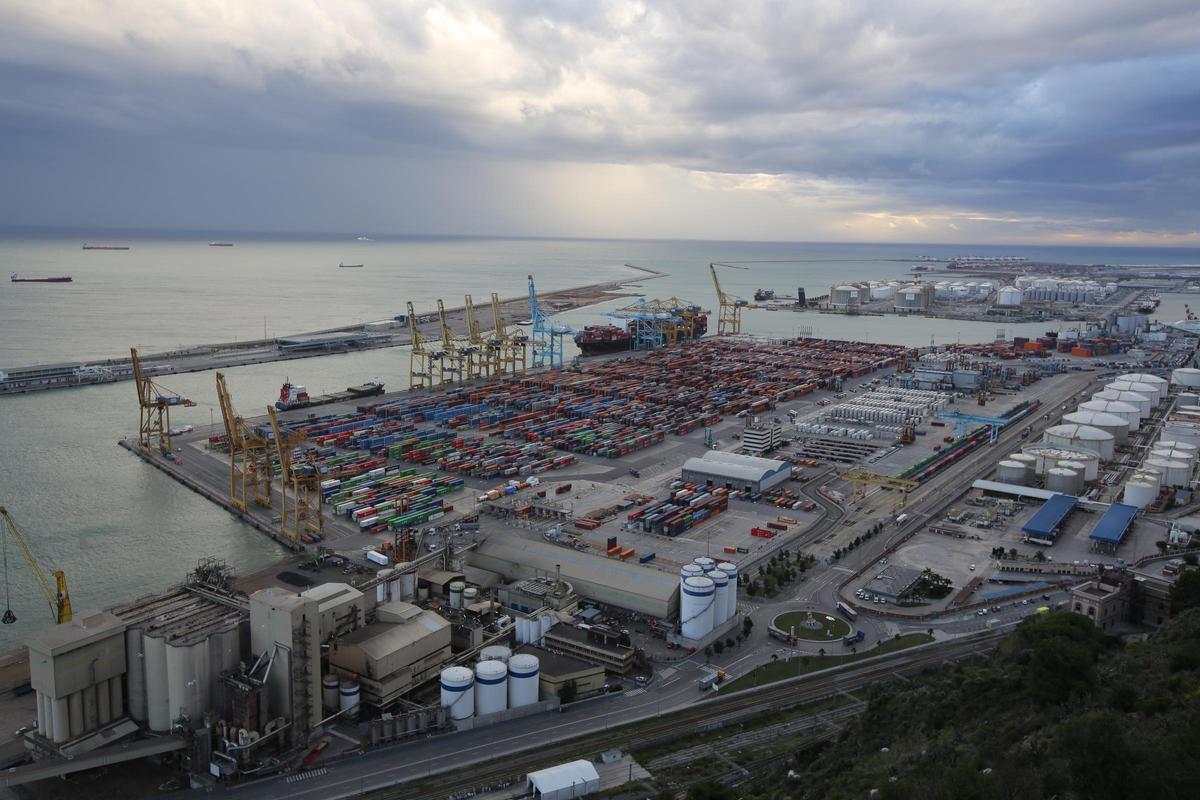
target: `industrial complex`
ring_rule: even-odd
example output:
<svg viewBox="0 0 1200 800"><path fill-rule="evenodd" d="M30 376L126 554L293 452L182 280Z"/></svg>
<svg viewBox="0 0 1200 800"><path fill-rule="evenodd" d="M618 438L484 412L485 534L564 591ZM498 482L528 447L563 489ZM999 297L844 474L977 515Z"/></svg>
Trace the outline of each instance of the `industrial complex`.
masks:
<svg viewBox="0 0 1200 800"><path fill-rule="evenodd" d="M720 331L705 336L699 305L672 297L622 308L633 339L627 352L564 360L562 340L578 333L557 322L529 279L530 328L508 327L495 294L491 330L482 327L467 296L464 332L451 326L443 303L426 317L406 308L410 390L251 408L234 383L216 372L220 431L172 427L171 412L191 405L130 353L140 424L122 447L283 545L287 558L269 571L247 576L218 556L197 564L173 590L106 609L71 609L63 573L48 578L25 546L56 619L28 639L29 680L37 721L20 735L29 762L8 771L10 785L151 757L174 764L194 788L217 791L258 779L265 798L303 778L316 792L333 769L345 776L383 751L397 769L444 748L468 754L483 735L535 752L529 728L582 702L596 713L554 717L565 739L629 720L715 708L727 685L779 655L847 655L903 633L937 631L935 645L965 634L994 633L1038 610L1073 609L1106 630L1161 625L1170 614L1165 600L1200 527L1194 488L1200 459L1200 332L1148 320L1142 288L1116 281L1011 274L1011 282L942 280L833 286L825 304L831 309L925 314L944 300L988 314L1020 315L1058 303L1089 307L1088 321L1073 332L933 348L803 337L770 340L740 334L741 313L753 305L724 291L713 268ZM548 764L511 777L497 797L577 798L652 772L607 758ZM345 345L344 337L390 335L374 330L278 340L281 352ZM4 511L9 534L20 543L30 536ZM412 779L400 772L372 790ZM330 784L325 797L354 795Z"/></svg>

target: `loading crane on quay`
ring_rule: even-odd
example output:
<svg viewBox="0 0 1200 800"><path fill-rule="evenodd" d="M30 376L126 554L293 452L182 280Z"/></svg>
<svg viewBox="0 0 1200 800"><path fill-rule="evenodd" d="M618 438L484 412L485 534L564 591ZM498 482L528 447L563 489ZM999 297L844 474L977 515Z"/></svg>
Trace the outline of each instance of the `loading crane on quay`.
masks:
<svg viewBox="0 0 1200 800"><path fill-rule="evenodd" d="M431 354L426 348L424 338L419 330L418 321L411 301L406 303L410 334L410 388L431 388L433 384L433 359Z"/></svg>
<svg viewBox="0 0 1200 800"><path fill-rule="evenodd" d="M744 308L758 308L743 299L725 292L720 285L716 270L717 266L733 269L747 270L749 267L717 262L709 264L710 273L719 304L718 335L741 334L741 313Z"/></svg>
<svg viewBox="0 0 1200 800"><path fill-rule="evenodd" d="M488 343L483 335L476 316L472 296L468 293L464 298L464 311L467 327L467 336L465 344L461 348L464 358L465 380L472 381L479 377L490 377L492 373L492 365L488 351Z"/></svg>
<svg viewBox="0 0 1200 800"><path fill-rule="evenodd" d="M216 372L216 387L224 425L229 453L230 483L230 503L242 513L247 512L250 499L260 506L270 508L272 504L271 498L272 468L270 456L270 443L250 426L234 410L230 394L223 373Z"/></svg>
<svg viewBox="0 0 1200 800"><path fill-rule="evenodd" d="M441 341L441 349L436 351L434 355L438 363L438 384L445 384L463 380L465 356L448 323L443 301L439 297L437 301L437 311Z"/></svg>
<svg viewBox="0 0 1200 800"><path fill-rule="evenodd" d="M573 333L573 329L563 324L555 322L539 305L533 278L530 274L528 280L529 303L530 303L533 362L535 367L547 366L553 368L561 368L563 364L563 339L565 335Z"/></svg>
<svg viewBox="0 0 1200 800"><path fill-rule="evenodd" d="M131 348L131 363L140 407L139 438L139 447L148 452L155 443L163 454L172 454L170 430L170 410L172 406L195 407L194 402L155 383L145 374L136 348Z"/></svg>
<svg viewBox="0 0 1200 800"><path fill-rule="evenodd" d="M498 293L492 292L491 297L493 314L494 332L493 338L488 340L489 354L493 361L493 372L498 375L510 374L514 376L523 375L527 369L529 336L519 329L509 333L506 328L503 317L501 304Z"/></svg>
<svg viewBox="0 0 1200 800"><path fill-rule="evenodd" d="M56 624L69 623L72 619L72 612L65 573L60 570L53 571L54 586L51 582L33 554L25 538L20 532L11 516L5 507L0 504L0 517L3 517L6 532L5 544L9 538L14 542L29 565L39 585L49 602ZM6 543L4 549L4 559L6 598L6 609L0 621L4 624L11 624L17 621L9 600L9 581Z"/></svg>
<svg viewBox="0 0 1200 800"><path fill-rule="evenodd" d="M319 491L319 476L311 465L292 465L292 450L308 438L302 433L289 430L285 433L280 427L274 406L267 407L280 467L280 488L282 500L280 519L280 534L297 549L301 547L302 536L306 533L312 533L323 538L323 519ZM289 482L291 486L291 499L289 504Z"/></svg>

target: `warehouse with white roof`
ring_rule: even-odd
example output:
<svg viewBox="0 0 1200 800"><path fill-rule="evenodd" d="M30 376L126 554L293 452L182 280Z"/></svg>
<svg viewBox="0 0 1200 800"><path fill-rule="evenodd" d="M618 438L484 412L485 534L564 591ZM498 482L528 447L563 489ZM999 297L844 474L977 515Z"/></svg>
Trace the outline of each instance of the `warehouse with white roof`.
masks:
<svg viewBox="0 0 1200 800"><path fill-rule="evenodd" d="M690 458L683 464L681 479L687 482L758 492L765 491L786 481L791 476L791 467L787 462L771 459L726 452L710 450L701 458Z"/></svg>

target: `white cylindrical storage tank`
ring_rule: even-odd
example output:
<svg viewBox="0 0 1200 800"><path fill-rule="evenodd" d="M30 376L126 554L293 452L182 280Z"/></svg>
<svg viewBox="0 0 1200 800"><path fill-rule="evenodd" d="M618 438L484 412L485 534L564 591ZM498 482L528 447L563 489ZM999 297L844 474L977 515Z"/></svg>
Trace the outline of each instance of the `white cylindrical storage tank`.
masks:
<svg viewBox="0 0 1200 800"><path fill-rule="evenodd" d="M472 717L474 713L474 674L469 668L461 666L452 666L443 670L440 677L441 691L441 706L448 709L451 719L466 719Z"/></svg>
<svg viewBox="0 0 1200 800"><path fill-rule="evenodd" d="M503 711L507 708L508 696L507 680L508 670L507 665L502 661L494 660L480 662L477 666L475 672L475 711L478 716Z"/></svg>
<svg viewBox="0 0 1200 800"><path fill-rule="evenodd" d="M1162 448L1170 449L1182 453L1188 453L1187 460L1194 462L1200 459L1200 449L1194 444L1187 442L1164 439L1157 442L1154 446L1155 449Z"/></svg>
<svg viewBox="0 0 1200 800"><path fill-rule="evenodd" d="M716 568L716 563L714 559L707 557L698 557L694 559L694 563L699 566L704 574L708 574Z"/></svg>
<svg viewBox="0 0 1200 800"><path fill-rule="evenodd" d="M1200 387L1200 369L1185 367L1172 370L1171 383L1177 385L1187 387Z"/></svg>
<svg viewBox="0 0 1200 800"><path fill-rule="evenodd" d="M1114 381L1126 381L1132 383L1140 383L1154 387L1157 399L1159 401L1163 400L1169 392L1169 382L1165 379L1155 375L1144 373L1128 373L1116 377ZM1136 388L1132 391L1138 391Z"/></svg>
<svg viewBox="0 0 1200 800"><path fill-rule="evenodd" d="M517 653L512 656L508 663L508 674L509 708L517 708L537 703L539 698L540 662L536 655Z"/></svg>
<svg viewBox="0 0 1200 800"><path fill-rule="evenodd" d="M465 583L458 581L454 581L449 584L449 599L451 608L463 608L463 593L465 589Z"/></svg>
<svg viewBox="0 0 1200 800"><path fill-rule="evenodd" d="M1054 467L1046 471L1045 482L1045 490L1068 495L1078 495L1083 485L1081 473L1060 467Z"/></svg>
<svg viewBox="0 0 1200 800"><path fill-rule="evenodd" d="M1153 485L1139 481L1131 480L1124 485L1122 500L1123 504L1144 508L1153 504L1157 497L1158 491Z"/></svg>
<svg viewBox="0 0 1200 800"><path fill-rule="evenodd" d="M1156 445L1150 451L1149 458L1171 461L1178 461L1183 462L1188 465L1189 469L1194 466L1194 453L1184 450L1179 450L1169 447L1163 447Z"/></svg>
<svg viewBox="0 0 1200 800"><path fill-rule="evenodd" d="M1162 486L1163 475L1161 471L1144 467L1133 471L1129 480L1148 484L1152 486L1156 494Z"/></svg>
<svg viewBox="0 0 1200 800"><path fill-rule="evenodd" d="M1058 462L1057 467L1074 471L1079 474L1083 483L1086 484L1086 464L1082 462L1071 460L1063 460Z"/></svg>
<svg viewBox="0 0 1200 800"><path fill-rule="evenodd" d="M1109 433L1113 438L1116 445L1122 444L1126 441L1129 430L1128 422L1126 418L1108 413L1084 410L1070 413L1063 416L1061 421L1065 424L1076 424L1094 427Z"/></svg>
<svg viewBox="0 0 1200 800"><path fill-rule="evenodd" d="M1115 440L1112 434L1088 425L1068 423L1053 426L1045 430L1044 441L1050 444L1065 445L1080 447L1097 452L1101 459L1106 461L1112 459L1115 448Z"/></svg>
<svg viewBox="0 0 1200 800"><path fill-rule="evenodd" d="M721 562L716 566L719 570L726 574L729 582L729 591L727 597L727 606L725 610L725 619L733 618L737 613L738 571L736 565L731 562Z"/></svg>
<svg viewBox="0 0 1200 800"><path fill-rule="evenodd" d="M1011 460L999 461L997 468L996 479L998 482L1024 486L1029 484L1031 470L1027 464L1021 461Z"/></svg>
<svg viewBox="0 0 1200 800"><path fill-rule="evenodd" d="M157 733L169 733L171 726L171 715L167 676L168 672L165 640L159 637L154 637L143 634L143 641L147 702L147 724L150 730Z"/></svg>
<svg viewBox="0 0 1200 800"><path fill-rule="evenodd" d="M478 601L478 590L474 587L467 587L463 592L463 607L467 607L474 604Z"/></svg>
<svg viewBox="0 0 1200 800"><path fill-rule="evenodd" d="M357 721L360 714L360 684L356 681L342 681L339 687L338 694L338 710L343 712L341 718L347 721Z"/></svg>
<svg viewBox="0 0 1200 800"><path fill-rule="evenodd" d="M1022 463L1032 472L1036 470L1038 459L1036 456L1024 453L1013 453L1015 454L1010 454L1006 460L1019 462Z"/></svg>
<svg viewBox="0 0 1200 800"><path fill-rule="evenodd" d="M1200 405L1200 394L1189 392L1182 392L1177 397L1177 407L1182 408L1194 408Z"/></svg>
<svg viewBox="0 0 1200 800"><path fill-rule="evenodd" d="M145 669L143 645L143 631L134 627L126 631L127 684L129 716L136 721L144 723L147 719L147 696L145 678Z"/></svg>
<svg viewBox="0 0 1200 800"><path fill-rule="evenodd" d="M490 645L481 649L480 654L480 661L497 660L507 664L512 656L512 649L504 645Z"/></svg>
<svg viewBox="0 0 1200 800"><path fill-rule="evenodd" d="M713 627L723 623L727 620L726 611L729 605L729 596L730 588L728 577L721 570L715 569L706 575L714 584Z"/></svg>
<svg viewBox="0 0 1200 800"><path fill-rule="evenodd" d="M1152 397L1135 392L1106 389L1092 394L1092 400L1118 401L1133 405L1138 409L1141 420L1149 416L1152 406Z"/></svg>
<svg viewBox="0 0 1200 800"><path fill-rule="evenodd" d="M1120 401L1098 400L1089 400L1079 405L1076 411L1081 412L1087 411L1111 414L1124 419L1130 431L1135 430L1139 427L1142 416L1138 407L1132 404Z"/></svg>
<svg viewBox="0 0 1200 800"><path fill-rule="evenodd" d="M928 300L931 292L927 286L913 284L899 288L893 299L894 309L898 311L919 311L927 309L929 304Z"/></svg>
<svg viewBox="0 0 1200 800"><path fill-rule="evenodd" d="M378 581L375 588L376 592L376 605L388 602L388 585L386 580L394 571L390 568L385 568L376 571L376 577Z"/></svg>
<svg viewBox="0 0 1200 800"><path fill-rule="evenodd" d="M327 675L322 680L322 702L324 711L327 716L339 710L339 697L340 679L335 675Z"/></svg>
<svg viewBox="0 0 1200 800"><path fill-rule="evenodd" d="M830 292L830 305L836 308L856 307L861 304L863 292L857 287L849 285L834 286Z"/></svg>
<svg viewBox="0 0 1200 800"><path fill-rule="evenodd" d="M683 565L680 570L681 587L683 585L683 581L690 577L703 576L703 569L698 565L694 563Z"/></svg>
<svg viewBox="0 0 1200 800"><path fill-rule="evenodd" d="M1004 287L999 290L996 305L1000 307L1016 307L1021 305L1023 296L1021 290L1015 287Z"/></svg>
<svg viewBox="0 0 1200 800"><path fill-rule="evenodd" d="M1160 394L1157 387L1153 385L1141 382L1114 381L1106 384L1105 389L1110 391L1125 392L1130 392L1144 396L1149 399L1152 407L1157 406L1161 398Z"/></svg>
<svg viewBox="0 0 1200 800"><path fill-rule="evenodd" d="M1151 457L1145 463L1145 467L1158 471L1162 474L1162 482L1164 486L1182 487L1187 486L1190 481L1191 467L1186 461L1180 461L1168 460Z"/></svg>
<svg viewBox="0 0 1200 800"><path fill-rule="evenodd" d="M713 625L714 598L715 584L709 577L692 577L685 580L681 592L681 632L684 637L698 641L712 631Z"/></svg>

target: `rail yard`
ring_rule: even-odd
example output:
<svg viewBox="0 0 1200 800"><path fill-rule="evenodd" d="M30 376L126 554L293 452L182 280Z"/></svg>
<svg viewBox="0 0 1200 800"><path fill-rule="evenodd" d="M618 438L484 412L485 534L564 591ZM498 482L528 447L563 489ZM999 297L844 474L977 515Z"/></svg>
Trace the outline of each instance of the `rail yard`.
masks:
<svg viewBox="0 0 1200 800"><path fill-rule="evenodd" d="M490 331L481 327L468 296L461 326L451 324L443 303L431 317L406 310L410 392L362 386L313 402L293 386L268 408L248 401L230 375L214 374L220 431L173 426L170 413L192 405L130 352L139 416L138 435L120 440L126 452L201 494L286 549L277 567L245 576L218 555L197 565L173 591L104 610L71 609L64 576L44 584L59 621L29 639L29 681L38 723L19 735L31 763L7 771L7 784L30 784L104 765L155 757L200 788L235 796L444 797L467 791L512 798L526 793L522 774L584 752L662 744L670 735L821 701L923 665L983 653L1004 631L1028 615L1062 606L1089 616L1100 626L1159 623L1174 560L1195 549L1192 489L1200 459L1200 371L1194 368L1198 333L1187 325L1153 325L1136 311L1140 293L1127 290L1111 313L1075 332L934 349L809 337L769 339L739 335L742 301L724 292L713 268L722 334L705 337L698 305L671 297L624 308L635 350L568 362L561 341L571 334L529 285L529 329L507 326L497 297ZM684 754L627 768L678 792ZM852 701L830 719L842 719L862 709ZM821 727L807 716L789 725Z"/></svg>

